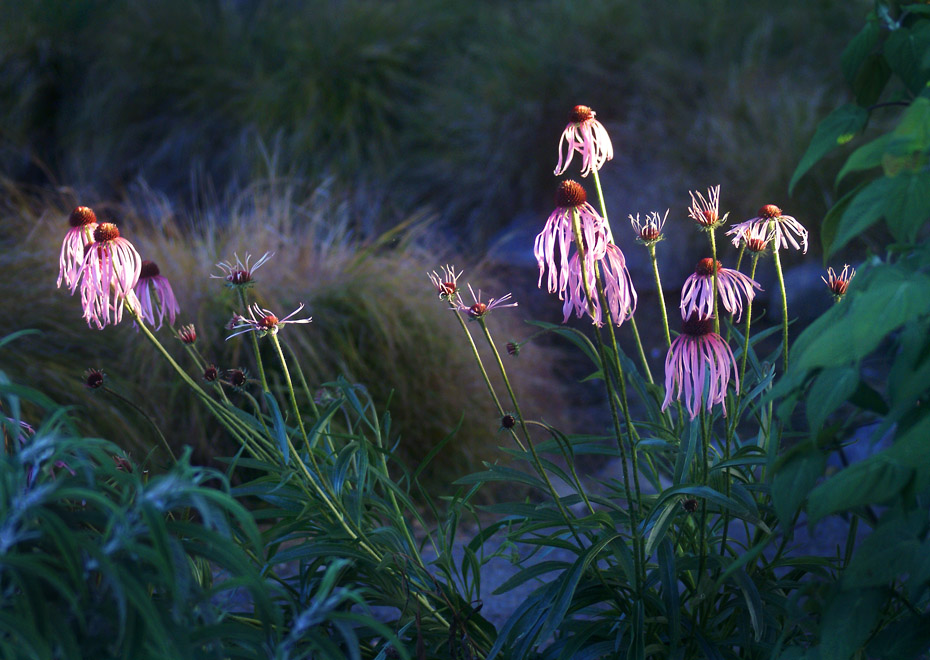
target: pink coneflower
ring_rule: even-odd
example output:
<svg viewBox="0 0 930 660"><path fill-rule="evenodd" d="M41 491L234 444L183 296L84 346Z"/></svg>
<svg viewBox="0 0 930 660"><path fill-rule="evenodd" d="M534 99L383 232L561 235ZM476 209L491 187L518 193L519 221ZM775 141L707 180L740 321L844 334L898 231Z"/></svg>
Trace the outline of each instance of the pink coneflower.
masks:
<svg viewBox="0 0 930 660"><path fill-rule="evenodd" d="M750 252L758 254L765 251L775 237L775 229L767 223L763 223L754 225L744 232L741 237L743 244Z"/></svg>
<svg viewBox="0 0 930 660"><path fill-rule="evenodd" d="M603 271L606 303L613 323L619 326L635 312L637 297L622 251L614 243L608 243L604 256L596 262L601 264ZM580 267L580 261L576 253L571 259L569 278L568 295L563 306L564 322L567 321L573 310L579 318L586 312L590 312L594 323L599 326L603 324L601 304L595 288L595 266L589 269L587 273L588 285L591 291L593 304L589 310L584 288L584 281Z"/></svg>
<svg viewBox="0 0 930 660"><path fill-rule="evenodd" d="M71 288L76 281L83 262L84 254L84 245L94 242L93 233L97 226L97 219L92 209L84 206L79 206L72 211L69 217L70 228L67 232L63 241L59 260L60 268L57 284L59 288L64 284L66 288Z"/></svg>
<svg viewBox="0 0 930 660"><path fill-rule="evenodd" d="M660 216L659 213L654 211L647 215L645 220L641 221L638 212L635 218L630 214L629 217L633 230L637 235L637 241L647 245L655 244L663 239L662 231L670 210L666 210L664 216Z"/></svg>
<svg viewBox="0 0 930 660"><path fill-rule="evenodd" d="M719 201L720 185L708 189L706 199L700 192L689 191L692 203L688 211L688 215L704 229L711 230L725 223L728 216L728 213L721 218L719 215Z"/></svg>
<svg viewBox="0 0 930 660"><path fill-rule="evenodd" d="M508 307L515 307L519 304L515 302L506 302L511 299L512 294L508 293L500 298L492 298L485 302L481 301L481 292L479 288L477 296L469 283L468 288L474 303L469 306L459 298L454 302L456 302L454 310L467 313L471 319L479 319L484 317L494 309Z"/></svg>
<svg viewBox="0 0 930 660"><path fill-rule="evenodd" d="M234 327L235 332L226 339L249 332L258 332L261 336L270 335L276 335L281 325L296 323L309 323L313 319L309 317L302 319L291 319L304 308L304 304L300 302L299 307L281 320L269 310L262 308L256 303L247 309L251 318L241 317L238 325Z"/></svg>
<svg viewBox="0 0 930 660"><path fill-rule="evenodd" d="M838 302L847 292L850 281L856 275L856 270L847 264L843 268L839 276L831 266L828 270L828 279L823 277L821 278L827 285Z"/></svg>
<svg viewBox="0 0 930 660"><path fill-rule="evenodd" d="M161 327L163 319L167 316L171 325L175 323L176 315L180 310L179 306L169 282L160 272L156 262L143 260L141 266L139 279L134 289L140 305L140 311L143 318L157 329Z"/></svg>
<svg viewBox="0 0 930 660"><path fill-rule="evenodd" d="M732 236L733 245L738 247L741 240L748 236L751 230L763 226L770 226L774 232L774 249L787 248L789 244L795 249L801 249L805 254L808 247L808 231L793 217L784 215L779 207L769 204L760 208L758 216L733 226L726 234Z"/></svg>
<svg viewBox="0 0 930 660"><path fill-rule="evenodd" d="M613 159L613 148L605 127L595 119L595 112L589 107L582 105L576 105L571 113L569 122L562 134L559 146L559 159L554 172L556 176L562 175L571 162L575 151L580 152L582 159L582 165L581 176L586 176L591 170L600 170L607 160Z"/></svg>
<svg viewBox="0 0 930 660"><path fill-rule="evenodd" d="M672 342L665 363L665 378L666 396L661 409L666 410L673 397L680 400L684 394L686 407L692 420L703 406L709 412L714 404L720 403L726 417L725 398L732 368L735 389L739 391L739 379L736 362L732 351L720 335L713 332L713 318L702 319L694 315L682 323L682 333ZM709 380L708 397L704 402L705 380Z"/></svg>
<svg viewBox="0 0 930 660"><path fill-rule="evenodd" d="M570 256L573 251L574 239L572 224L572 213L577 212L586 251L585 258L588 269L593 270L595 261L604 256L610 237L609 227L588 202L586 193L583 187L575 181L567 180L560 183L556 196L556 208L550 215L543 230L535 239L534 252L540 271L538 286L542 287L542 279L548 267L548 292L557 293L562 300L569 282L570 264Z"/></svg>
<svg viewBox="0 0 930 660"><path fill-rule="evenodd" d="M223 271L223 275L211 275L210 278L224 279L229 287L234 288L239 287L246 288L253 285L253 273L265 263L275 254L272 252L266 252L256 263L250 266L249 263L251 255L247 253L244 264L240 259L237 254L234 254L235 262L229 261L216 263L216 267Z"/></svg>
<svg viewBox="0 0 930 660"><path fill-rule="evenodd" d="M100 330L109 323L120 323L125 302L137 312L139 303L133 291L139 277L141 268L141 257L129 241L121 237L117 225L110 223L100 223L93 231L94 243L87 247L81 268L71 287L72 296L79 286L85 318L89 325L93 322Z"/></svg>
<svg viewBox="0 0 930 660"><path fill-rule="evenodd" d="M712 258L705 258L698 262L694 274L688 277L682 289L680 309L681 307L682 318L688 318L695 314L701 319L712 318L714 306L713 295L713 282L714 266ZM732 314L736 315L737 321L741 318L742 306L741 298L745 298L747 302L753 300L755 293L753 289L761 289L759 284L739 271L724 268L718 260L716 266L718 294L723 307Z"/></svg>
<svg viewBox="0 0 930 660"><path fill-rule="evenodd" d="M463 272L456 272L455 267L450 265L446 265L441 268L441 274L434 271L428 274L432 283L435 288L440 299L452 302L454 301L458 292L458 287L457 282Z"/></svg>

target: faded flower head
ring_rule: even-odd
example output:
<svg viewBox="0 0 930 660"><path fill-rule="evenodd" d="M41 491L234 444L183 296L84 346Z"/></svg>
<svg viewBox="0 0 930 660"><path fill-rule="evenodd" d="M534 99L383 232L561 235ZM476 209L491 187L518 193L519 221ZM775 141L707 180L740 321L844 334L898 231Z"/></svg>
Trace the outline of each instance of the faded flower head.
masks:
<svg viewBox="0 0 930 660"><path fill-rule="evenodd" d="M772 204L767 204L759 209L758 216L733 226L727 233L728 236L733 235L732 241L734 246L739 247L740 241L745 240L752 230L764 226L769 228L773 231L774 249L786 248L790 245L795 249L806 253L808 246L808 231L794 217L785 215L780 208Z"/></svg>
<svg viewBox="0 0 930 660"><path fill-rule="evenodd" d="M64 238L61 249L59 262L60 268L57 283L58 288L63 285L70 289L76 281L83 262L85 246L94 242L93 233L97 226L97 219L92 209L84 206L80 206L73 209L69 217L69 228Z"/></svg>
<svg viewBox="0 0 930 660"><path fill-rule="evenodd" d="M570 115L569 122L563 132L559 144L559 158L554 173L557 177L562 175L568 167L576 151L581 154L582 162L581 176L586 176L591 170L600 170L607 161L613 158L613 148L606 130L602 124L595 119L595 112L587 106L577 105L573 109Z"/></svg>
<svg viewBox="0 0 930 660"><path fill-rule="evenodd" d="M761 223L751 227L741 235L741 239L746 248L752 253L757 254L764 252L775 237L775 228L768 223Z"/></svg>
<svg viewBox="0 0 930 660"><path fill-rule="evenodd" d="M713 332L713 318L701 319L695 315L682 322L682 333L672 341L665 363L665 381L666 395L661 410L665 410L674 398L680 400L684 395L685 406L693 420L703 406L709 412L716 403L723 405L723 413L726 417L725 399L732 369L736 391L740 388L736 362L732 351L720 335ZM704 401L705 382L709 384L706 401Z"/></svg>
<svg viewBox="0 0 930 660"><path fill-rule="evenodd" d="M726 214L721 218L719 215L719 201L720 185L708 189L706 198L699 192L689 191L692 203L688 211L689 217L699 224L704 230L712 230L720 226L726 222L728 214Z"/></svg>
<svg viewBox="0 0 930 660"><path fill-rule="evenodd" d="M304 308L304 304L300 302L299 307L281 320L270 310L262 308L256 303L246 309L250 313L250 318L240 317L239 322L234 328L235 332L227 337L227 340L235 336L250 332L257 332L261 336L276 335L282 325L295 323L310 323L313 318L309 317L302 319L291 319Z"/></svg>
<svg viewBox="0 0 930 660"><path fill-rule="evenodd" d="M226 373L228 380L231 386L237 389L243 388L246 384L248 380L246 372L242 369L229 369Z"/></svg>
<svg viewBox="0 0 930 660"><path fill-rule="evenodd" d="M450 265L446 265L441 268L441 274L434 271L428 274L430 279L434 286L440 299L445 300L451 303L455 300L458 290L457 280L462 276L462 271L456 272L455 267Z"/></svg>
<svg viewBox="0 0 930 660"><path fill-rule="evenodd" d="M93 389L97 389L102 386L106 377L103 371L92 368L88 368L83 375L83 381L86 387Z"/></svg>
<svg viewBox="0 0 930 660"><path fill-rule="evenodd" d="M207 382L215 382L219 375L219 371L215 364L209 364L204 368L203 375L203 379Z"/></svg>
<svg viewBox="0 0 930 660"><path fill-rule="evenodd" d="M235 288L247 288L253 286L253 273L265 263L275 254L272 252L266 252L256 263L250 266L251 254L246 254L245 262L243 263L238 256L238 254L234 254L235 262L227 261L217 263L216 267L223 271L223 275L211 275L211 278L224 279L228 287Z"/></svg>
<svg viewBox="0 0 930 660"><path fill-rule="evenodd" d="M87 246L81 268L71 286L71 294L80 289L84 317L89 325L93 322L99 330L111 323L119 323L122 319L124 303L130 306L135 312L139 312L139 302L133 290L139 278L142 259L129 241L121 237L117 225L110 223L99 223L93 231L94 242Z"/></svg>
<svg viewBox="0 0 930 660"><path fill-rule="evenodd" d="M821 277L831 291L837 303L846 295L848 288L850 282L856 273L855 269L847 264L843 268L838 275L831 266L828 270L828 278Z"/></svg>
<svg viewBox="0 0 930 660"><path fill-rule="evenodd" d="M161 327L164 318L168 316L169 324L173 325L180 309L169 281L162 275L156 263L152 261L142 260L139 279L134 289L136 295L139 301L141 316L151 325L157 329Z"/></svg>
<svg viewBox="0 0 930 660"><path fill-rule="evenodd" d="M714 309L713 290L714 261L708 257L698 262L695 269L695 273L688 277L682 289L680 308L683 320L695 315L701 319L712 318ZM739 271L723 268L721 263L717 260L716 267L718 293L723 307L739 320L742 312L742 300L751 301L755 294L754 289L762 290L759 284Z"/></svg>
<svg viewBox="0 0 930 660"><path fill-rule="evenodd" d="M668 215L669 211L668 208L662 217L659 213L654 211L648 214L645 219L641 221L639 213L635 216L629 215L632 227L637 236L637 240L647 246L652 245L664 239L662 231Z"/></svg>
<svg viewBox="0 0 930 660"><path fill-rule="evenodd" d="M473 304L469 306L459 298L456 301L454 310L467 313L471 320L475 320L483 318L495 308L515 307L519 304L515 302L508 302L512 296L510 292L499 298L492 298L485 302L481 301L481 292L479 288L477 296L469 283L468 288L472 298Z"/></svg>
<svg viewBox="0 0 930 660"><path fill-rule="evenodd" d="M543 277L548 269L547 285L550 293L557 293L562 300L569 285L570 263L575 244L572 222L572 215L576 212L586 252L585 259L587 268L593 272L595 262L606 254L607 246L611 239L610 231L607 224L587 201L587 196L583 187L575 181L567 180L560 183L556 197L556 208L550 215L543 230L535 239L534 252L540 271L538 286L542 286Z"/></svg>

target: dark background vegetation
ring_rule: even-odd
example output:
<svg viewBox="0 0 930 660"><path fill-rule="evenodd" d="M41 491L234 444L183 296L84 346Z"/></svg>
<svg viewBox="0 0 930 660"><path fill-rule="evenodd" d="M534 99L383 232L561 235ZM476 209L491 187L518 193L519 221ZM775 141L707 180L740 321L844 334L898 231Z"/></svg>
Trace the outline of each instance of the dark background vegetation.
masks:
<svg viewBox="0 0 930 660"><path fill-rule="evenodd" d="M0 173L2 177L0 335L28 325L46 333L24 344L9 366L62 401L78 401L93 412L95 432L139 448L148 443L143 424L102 397L81 398L78 377L86 366L105 368L122 391L145 404L176 444L194 444L210 455L215 438L129 325L97 332L83 326L76 301L53 288L57 252L69 207L86 203L118 221L146 258L156 259L182 295L183 320L198 323L207 353L224 367L248 360L221 336L233 302L207 275L218 260L276 249L276 260L260 272L258 292L267 306L287 312L302 300L315 318L307 333L285 332L307 361L308 379L318 384L345 370L392 404L404 452L415 461L466 415L454 464L464 470L489 454L496 422L448 312L431 296L424 273L451 259L491 295L536 284L532 272L517 282L504 266L527 259L525 252L482 259L503 230L541 224L551 209L557 139L573 104L590 104L611 133L617 156L602 172L615 232L623 239L625 214L671 207L665 267L672 283L703 255L690 252L695 232L682 229L688 190L722 184L723 206L735 221L751 217L762 203L774 202L812 229L812 262L819 262L816 225L833 201L834 161L805 177L789 198L786 185L819 120L847 95L838 72L840 52L859 27L871 2L754 0L620 2L427 0L367 1L26 0L0 3ZM570 382L549 349L516 365L525 391L548 416ZM495 314L502 341L527 335L522 310ZM401 222L413 230L384 236ZM791 254L788 266L801 267L805 258ZM560 320L552 298L547 320Z"/></svg>

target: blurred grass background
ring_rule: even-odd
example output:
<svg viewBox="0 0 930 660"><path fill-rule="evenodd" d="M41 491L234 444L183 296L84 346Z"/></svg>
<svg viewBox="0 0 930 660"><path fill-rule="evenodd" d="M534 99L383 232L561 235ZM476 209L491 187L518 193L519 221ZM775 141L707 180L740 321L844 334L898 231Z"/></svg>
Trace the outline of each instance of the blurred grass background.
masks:
<svg viewBox="0 0 930 660"><path fill-rule="evenodd" d="M77 378L86 366L102 367L129 396L144 403L177 444L195 444L203 456L229 451L129 324L96 333L81 323L76 301L54 288L55 258L70 207L83 203L116 220L146 258L155 259L180 293L183 322L196 322L206 356L224 367L249 363L238 342L222 342L233 299L208 275L217 261L275 249L277 257L257 273L266 306L287 314L299 301L307 303L315 323L281 333L304 359L311 382L322 382L344 371L392 406L406 458L414 462L467 414L460 436L440 461L463 474L492 457L494 417L449 312L431 294L424 274L449 260L466 269L472 283L497 296L512 288L493 262L472 273L491 239L518 217L538 217L540 224L551 209L557 140L572 105L592 105L613 136L617 157L603 172L612 218L672 206L683 216L688 191L720 183L734 219L750 218L761 203L775 202L813 229L833 200L831 163L804 178L788 199L786 185L819 120L845 95L839 56L872 4L866 0L719 0L624 2L449 0L199 0L23 0L0 4L0 171L2 177L0 335L28 326L45 331L4 355L4 366L61 400L81 403L95 432L143 451L151 433L133 413L80 389ZM565 395L558 354L544 354L518 363L522 389L553 423L551 402ZM526 335L521 312L494 315L499 340ZM689 271L696 259L672 250L682 269Z"/></svg>

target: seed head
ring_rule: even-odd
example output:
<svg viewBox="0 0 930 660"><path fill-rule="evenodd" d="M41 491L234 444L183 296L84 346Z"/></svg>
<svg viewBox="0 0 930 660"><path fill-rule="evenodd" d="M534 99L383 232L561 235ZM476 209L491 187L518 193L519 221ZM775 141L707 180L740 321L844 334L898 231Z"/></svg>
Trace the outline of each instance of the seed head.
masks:
<svg viewBox="0 0 930 660"><path fill-rule="evenodd" d="M482 316L486 313L487 309L487 305L482 302L477 302L468 308L468 313L474 318L478 318Z"/></svg>
<svg viewBox="0 0 930 660"><path fill-rule="evenodd" d="M559 185L556 195L556 207L565 208L580 206L587 201L587 195L585 189L577 182L573 180L563 180Z"/></svg>
<svg viewBox="0 0 930 660"><path fill-rule="evenodd" d="M847 292L849 284L856 273L855 269L850 267L847 263L838 275L832 267L828 269L828 278L821 277L832 293L836 302L843 298Z"/></svg>
<svg viewBox="0 0 930 660"><path fill-rule="evenodd" d="M693 513L697 511L698 507L698 503L697 499L693 498L688 498L682 501L682 506L687 513Z"/></svg>
<svg viewBox="0 0 930 660"><path fill-rule="evenodd" d="M69 217L69 225L72 227L80 227L94 223L98 222L97 221L94 211L88 207L84 206L79 206L73 209Z"/></svg>
<svg viewBox="0 0 930 660"><path fill-rule="evenodd" d="M514 416L510 414L505 414L501 419L501 426L506 429L510 429L514 428L516 424L516 420Z"/></svg>
<svg viewBox="0 0 930 660"><path fill-rule="evenodd" d="M103 384L106 376L101 370L90 368L84 372L84 384L91 389L99 389Z"/></svg>
<svg viewBox="0 0 930 660"><path fill-rule="evenodd" d="M204 380L208 382L213 382L217 380L218 376L218 370L216 366L211 364L204 369L203 376Z"/></svg>
<svg viewBox="0 0 930 660"><path fill-rule="evenodd" d="M240 369L232 369L227 372L227 375L231 384L236 388L240 388L244 386L247 380L245 373Z"/></svg>
<svg viewBox="0 0 930 660"><path fill-rule="evenodd" d="M140 279L156 277L160 275L160 271L156 263L152 261L143 260L141 266L140 275Z"/></svg>
<svg viewBox="0 0 930 660"><path fill-rule="evenodd" d="M508 354L515 357L519 355L521 349L521 345L519 343L511 341L506 343L506 349Z"/></svg>
<svg viewBox="0 0 930 660"><path fill-rule="evenodd" d="M694 337L700 337L713 333L713 318L711 317L705 319L696 314L692 314L688 319L682 321L682 333Z"/></svg>

